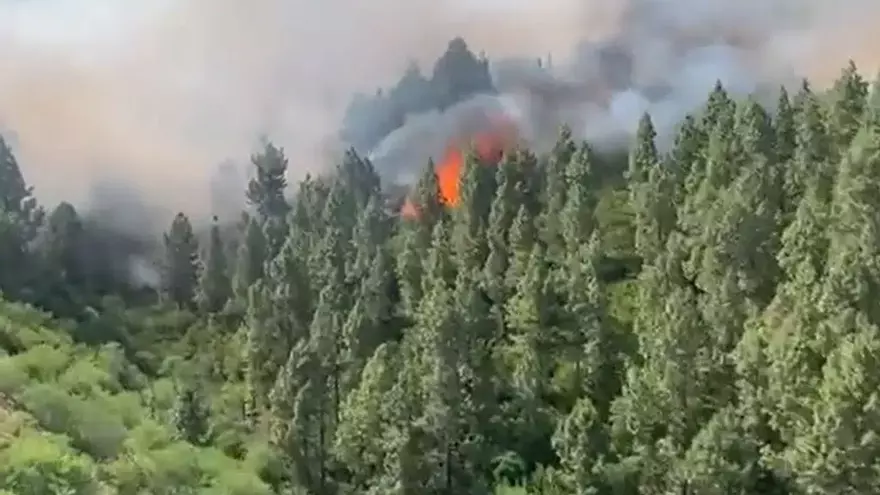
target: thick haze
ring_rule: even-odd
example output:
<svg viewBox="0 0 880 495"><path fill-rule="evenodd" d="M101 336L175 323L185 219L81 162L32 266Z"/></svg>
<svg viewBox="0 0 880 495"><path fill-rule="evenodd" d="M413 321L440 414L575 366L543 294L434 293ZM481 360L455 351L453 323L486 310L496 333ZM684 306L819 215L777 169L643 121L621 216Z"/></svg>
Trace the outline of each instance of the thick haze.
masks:
<svg viewBox="0 0 880 495"><path fill-rule="evenodd" d="M393 84L411 58L421 62L427 71L452 37L462 35L474 51L485 51L493 61L516 56L529 61L553 53L553 74L534 72L535 65L508 63L494 67L502 96L496 102L522 118L525 131L538 139L559 121L568 120L584 134L598 139L627 128L648 108L662 124L671 122L705 96L719 77L737 90L751 92L762 82L784 82L793 73L829 81L850 57L869 73L880 63L880 0L509 0L320 0L162 0L138 3L113 0L0 0L0 125L13 144L27 176L45 203L66 199L82 204L138 194L146 203L199 215L222 209L224 191L243 191L243 179L227 166L218 178L218 165L229 159L243 163L263 134L284 145L291 159L291 180L323 168L339 146L333 139L351 94ZM618 62L597 58L595 46L579 43L612 39L629 61L626 77L612 84L595 82L598 72L614 78ZM418 132L406 127L380 145L386 152L412 134L431 133L431 119L450 121L455 116L429 115L412 118ZM126 184L125 193L114 192L118 184Z"/></svg>

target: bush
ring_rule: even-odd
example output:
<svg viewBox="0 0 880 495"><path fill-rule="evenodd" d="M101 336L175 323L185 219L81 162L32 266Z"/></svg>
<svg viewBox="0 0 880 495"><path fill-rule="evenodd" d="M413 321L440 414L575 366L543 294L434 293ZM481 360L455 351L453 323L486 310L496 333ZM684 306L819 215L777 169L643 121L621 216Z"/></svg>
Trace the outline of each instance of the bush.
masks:
<svg viewBox="0 0 880 495"><path fill-rule="evenodd" d="M30 431L10 442L0 451L0 487L18 495L80 494L85 495L99 493L99 487L96 483L95 466L87 457L74 453L60 437Z"/></svg>
<svg viewBox="0 0 880 495"><path fill-rule="evenodd" d="M21 401L28 411L32 413L41 426L52 432L67 434L72 440L72 445L96 458L112 458L118 453L127 434L126 430L120 419L98 403L88 401L68 395L59 387L46 384L37 384L27 388L21 395Z"/></svg>

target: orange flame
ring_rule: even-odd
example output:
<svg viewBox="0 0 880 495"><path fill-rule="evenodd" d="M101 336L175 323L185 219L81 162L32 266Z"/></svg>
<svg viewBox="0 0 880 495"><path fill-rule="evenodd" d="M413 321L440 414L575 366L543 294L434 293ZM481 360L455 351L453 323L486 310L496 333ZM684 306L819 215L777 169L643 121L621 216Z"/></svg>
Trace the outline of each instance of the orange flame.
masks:
<svg viewBox="0 0 880 495"><path fill-rule="evenodd" d="M448 146L442 160L436 166L440 197L444 204L450 207L456 206L460 199L459 189L461 172L464 166L465 156L464 149L472 145L477 157L482 164L488 166L494 166L499 163L505 150L514 140L517 133L512 121L504 117L491 118L490 131L476 133L464 142L455 141ZM400 212L404 217L411 218L418 216L418 208L409 197Z"/></svg>

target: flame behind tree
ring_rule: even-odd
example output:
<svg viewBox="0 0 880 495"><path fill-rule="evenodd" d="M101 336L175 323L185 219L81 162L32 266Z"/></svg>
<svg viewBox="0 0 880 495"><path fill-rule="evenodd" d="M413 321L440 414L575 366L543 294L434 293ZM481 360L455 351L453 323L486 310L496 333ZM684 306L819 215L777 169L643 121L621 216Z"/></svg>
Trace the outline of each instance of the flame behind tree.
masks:
<svg viewBox="0 0 880 495"><path fill-rule="evenodd" d="M494 115L489 117L489 125L487 130L480 131L468 136L464 139L454 140L450 143L436 169L439 187L440 199L448 207L455 207L459 201L460 178L469 148L483 166L496 166L501 160L506 149L510 148L516 141L519 133L513 120L503 115ZM400 213L406 218L418 218L418 206L413 203L412 199L408 197Z"/></svg>

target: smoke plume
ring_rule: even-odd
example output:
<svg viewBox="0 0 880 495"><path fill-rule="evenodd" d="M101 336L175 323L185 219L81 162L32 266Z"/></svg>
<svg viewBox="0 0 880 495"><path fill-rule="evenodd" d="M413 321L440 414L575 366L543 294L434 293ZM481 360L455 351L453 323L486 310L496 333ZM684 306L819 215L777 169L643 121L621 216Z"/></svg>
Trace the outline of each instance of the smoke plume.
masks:
<svg viewBox="0 0 880 495"><path fill-rule="evenodd" d="M549 0L539 2L458 0L321 0L164 0L139 4L109 0L0 0L0 126L13 144L27 176L44 203L66 199L82 205L109 200L107 189L123 183L145 203L169 213L178 209L206 216L242 199L227 192L244 190L239 171L262 135L284 146L291 161L291 181L323 168L344 144L336 139L343 113L353 93L393 85L409 62L418 61L426 72L453 36L462 36L472 49L489 55L499 96L485 96L452 109L408 116L407 122L370 151L383 172L397 174L425 163L418 150L435 153L476 107L497 107L519 120L526 135L539 143L565 120L586 137L609 141L627 133L644 110L651 110L663 129L704 98L717 78L741 94L791 80L793 76L811 76L820 84L833 78L849 57L870 72L880 60L880 35L873 25L880 11L877 0ZM407 148L416 140L428 148ZM232 159L238 167L218 167Z"/></svg>

